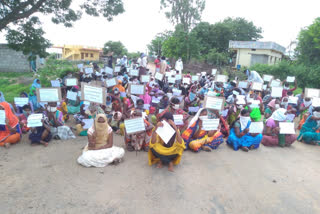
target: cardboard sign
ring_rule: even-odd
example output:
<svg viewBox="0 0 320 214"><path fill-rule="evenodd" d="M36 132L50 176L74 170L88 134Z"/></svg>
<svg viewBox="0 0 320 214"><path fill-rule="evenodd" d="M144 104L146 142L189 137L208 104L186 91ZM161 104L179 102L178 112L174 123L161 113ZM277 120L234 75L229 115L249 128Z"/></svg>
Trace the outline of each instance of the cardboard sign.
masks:
<svg viewBox="0 0 320 214"><path fill-rule="evenodd" d="M288 103L293 104L297 104L298 102L299 97L298 99L298 97L290 96L289 95L288 102Z"/></svg>
<svg viewBox="0 0 320 214"><path fill-rule="evenodd" d="M43 114L32 114L28 116L27 121L27 126L31 128L32 127L42 127L43 123L42 124Z"/></svg>
<svg viewBox="0 0 320 214"><path fill-rule="evenodd" d="M267 90L267 84L264 84L263 86L263 90Z"/></svg>
<svg viewBox="0 0 320 214"><path fill-rule="evenodd" d="M27 97L15 97L14 100L15 105L21 107L25 106L23 105L28 105L29 103L29 98Z"/></svg>
<svg viewBox="0 0 320 214"><path fill-rule="evenodd" d="M150 82L150 76L148 75L142 75L141 77L141 81L142 83L146 83Z"/></svg>
<svg viewBox="0 0 320 214"><path fill-rule="evenodd" d="M138 117L138 118L129 119L125 120L124 121L126 132L128 134L132 134L136 133L143 132L146 130L145 127L144 121L142 117Z"/></svg>
<svg viewBox="0 0 320 214"><path fill-rule="evenodd" d="M201 72L201 76L206 76L208 74L205 72Z"/></svg>
<svg viewBox="0 0 320 214"><path fill-rule="evenodd" d="M164 75L158 72L155 74L155 79L162 81L164 77Z"/></svg>
<svg viewBox="0 0 320 214"><path fill-rule="evenodd" d="M260 135L263 131L264 127L263 122L251 122L249 129L249 133L255 134L259 133Z"/></svg>
<svg viewBox="0 0 320 214"><path fill-rule="evenodd" d="M273 80L274 76L270 75L265 75L264 73L263 77L263 81L267 82L271 82L269 81Z"/></svg>
<svg viewBox="0 0 320 214"><path fill-rule="evenodd" d="M245 89L248 88L249 84L247 81L239 81L238 83L238 87L241 88Z"/></svg>
<svg viewBox="0 0 320 214"><path fill-rule="evenodd" d="M291 83L295 82L295 77L293 76L288 76L286 80L286 82Z"/></svg>
<svg viewBox="0 0 320 214"><path fill-rule="evenodd" d="M105 105L106 101L106 92L105 88L97 86L93 86L85 83L82 83L81 86L81 90L82 100Z"/></svg>
<svg viewBox="0 0 320 214"><path fill-rule="evenodd" d="M282 95L283 89L282 87L272 87L271 92L271 97L280 97L281 99Z"/></svg>
<svg viewBox="0 0 320 214"><path fill-rule="evenodd" d="M65 84L66 82L66 86L77 86L78 85L78 81L77 78L67 78Z"/></svg>
<svg viewBox="0 0 320 214"><path fill-rule="evenodd" d="M192 78L192 82L194 82L199 81L200 77L197 75L193 75Z"/></svg>
<svg viewBox="0 0 320 214"><path fill-rule="evenodd" d="M62 100L61 93L61 89L59 88L37 88L37 100L39 103L44 102L60 102Z"/></svg>
<svg viewBox="0 0 320 214"><path fill-rule="evenodd" d="M113 69L109 67L105 67L104 71L105 71L106 74L113 75Z"/></svg>
<svg viewBox="0 0 320 214"><path fill-rule="evenodd" d="M190 78L183 78L183 84L190 84Z"/></svg>
<svg viewBox="0 0 320 214"><path fill-rule="evenodd" d="M85 73L88 74L92 74L93 72L93 68L89 67L86 67L85 69Z"/></svg>
<svg viewBox="0 0 320 214"><path fill-rule="evenodd" d="M182 90L174 89L172 89L173 95L174 96L180 96L182 92Z"/></svg>
<svg viewBox="0 0 320 214"><path fill-rule="evenodd" d="M85 125L83 127L84 130L86 130L92 127L92 126L94 122L94 120L92 119L83 119L82 121Z"/></svg>
<svg viewBox="0 0 320 214"><path fill-rule="evenodd" d="M183 119L183 115L181 114L175 114L177 115L173 115L175 125L184 125Z"/></svg>
<svg viewBox="0 0 320 214"><path fill-rule="evenodd" d="M130 94L140 95L144 95L145 93L145 85L132 84L131 83L129 88L130 90Z"/></svg>
<svg viewBox="0 0 320 214"><path fill-rule="evenodd" d="M117 73L120 72L121 68L120 66L115 66L114 71L115 72Z"/></svg>
<svg viewBox="0 0 320 214"><path fill-rule="evenodd" d="M305 97L312 98L317 97L315 98L319 98L320 96L320 90L318 89L310 88L306 88L305 91Z"/></svg>
<svg viewBox="0 0 320 214"><path fill-rule="evenodd" d="M130 76L139 76L139 70L130 70L130 73L129 71Z"/></svg>
<svg viewBox="0 0 320 214"><path fill-rule="evenodd" d="M236 104L239 105L245 105L246 103L245 99L245 95L239 95L237 96L237 100Z"/></svg>
<svg viewBox="0 0 320 214"><path fill-rule="evenodd" d="M263 83L255 82L253 82L252 85L251 89L254 90L258 91L262 91L263 87Z"/></svg>
<svg viewBox="0 0 320 214"><path fill-rule="evenodd" d="M58 80L51 80L51 86L54 87L60 87L60 81Z"/></svg>
<svg viewBox="0 0 320 214"><path fill-rule="evenodd" d="M82 69L84 65L83 64L79 64L77 65L78 69Z"/></svg>
<svg viewBox="0 0 320 214"><path fill-rule="evenodd" d="M77 100L78 94L77 92L67 91L67 99L75 101Z"/></svg>
<svg viewBox="0 0 320 214"><path fill-rule="evenodd" d="M175 78L169 77L168 79L168 83L170 83L175 84L176 80Z"/></svg>
<svg viewBox="0 0 320 214"><path fill-rule="evenodd" d="M195 107L189 107L188 110L190 112L198 112L200 108L199 106Z"/></svg>
<svg viewBox="0 0 320 214"><path fill-rule="evenodd" d="M118 81L116 78L112 78L110 79L106 79L105 84L106 82L106 87L109 88L114 86L117 85Z"/></svg>
<svg viewBox="0 0 320 214"><path fill-rule="evenodd" d="M215 81L218 82L227 82L228 80L228 76L224 75L216 75Z"/></svg>
<svg viewBox="0 0 320 214"><path fill-rule="evenodd" d="M319 107L320 105L320 98L314 98L316 97L312 98L312 106L315 107Z"/></svg>
<svg viewBox="0 0 320 214"><path fill-rule="evenodd" d="M207 131L218 130L220 119L206 119L204 120L203 121L202 126L202 130Z"/></svg>
<svg viewBox="0 0 320 214"><path fill-rule="evenodd" d="M170 72L165 72L165 76L168 77L172 75L172 73Z"/></svg>
<svg viewBox="0 0 320 214"><path fill-rule="evenodd" d="M295 130L294 123L292 122L279 122L280 132L280 134L295 134Z"/></svg>
<svg viewBox="0 0 320 214"><path fill-rule="evenodd" d="M0 110L0 125L6 125L6 119L5 110Z"/></svg>
<svg viewBox="0 0 320 214"><path fill-rule="evenodd" d="M217 69L212 69L212 74L214 77L217 73Z"/></svg>
<svg viewBox="0 0 320 214"><path fill-rule="evenodd" d="M161 121L163 125L163 127L158 127L156 131L156 132L161 139L162 139L165 144L167 144L171 138L175 133L175 131L168 122L167 122L163 120L164 121Z"/></svg>
<svg viewBox="0 0 320 214"><path fill-rule="evenodd" d="M204 108L212 109L221 111L222 109L223 111L225 100L223 97L218 97L206 96L204 102Z"/></svg>
<svg viewBox="0 0 320 214"><path fill-rule="evenodd" d="M280 87L281 85L281 81L275 80L271 80L270 85L270 87Z"/></svg>

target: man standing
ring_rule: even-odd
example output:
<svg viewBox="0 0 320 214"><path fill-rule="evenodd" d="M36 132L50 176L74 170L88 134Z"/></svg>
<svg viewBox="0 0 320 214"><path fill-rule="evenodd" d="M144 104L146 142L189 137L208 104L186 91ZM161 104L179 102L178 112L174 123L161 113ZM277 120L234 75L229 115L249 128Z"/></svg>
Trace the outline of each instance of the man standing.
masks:
<svg viewBox="0 0 320 214"><path fill-rule="evenodd" d="M175 69L177 72L178 70L178 74L182 74L183 67L183 63L181 58L180 56L177 62L176 60Z"/></svg>
<svg viewBox="0 0 320 214"><path fill-rule="evenodd" d="M160 70L160 59L161 61L160 56L157 56L157 57L154 62L156 67L156 72L159 72Z"/></svg>

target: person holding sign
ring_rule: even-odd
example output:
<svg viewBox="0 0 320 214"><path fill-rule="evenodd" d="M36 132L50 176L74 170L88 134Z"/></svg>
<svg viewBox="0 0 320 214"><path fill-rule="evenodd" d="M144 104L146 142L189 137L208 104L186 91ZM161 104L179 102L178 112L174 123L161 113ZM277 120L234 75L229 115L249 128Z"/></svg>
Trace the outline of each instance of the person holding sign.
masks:
<svg viewBox="0 0 320 214"><path fill-rule="evenodd" d="M188 128L182 133L182 137L184 140L186 144L187 148L191 149L193 151L197 152L201 150L202 149L206 151L212 151L212 149L217 149L219 145L223 143L223 135L219 130L205 131L202 128L202 126L203 120L208 119L208 110L206 109L201 108L190 122Z"/></svg>
<svg viewBox="0 0 320 214"><path fill-rule="evenodd" d="M261 97L259 95L259 91L251 91L249 95L246 98L246 110L247 108L250 112L250 117L256 122L260 121L261 119L261 112L263 112L263 105Z"/></svg>
<svg viewBox="0 0 320 214"><path fill-rule="evenodd" d="M15 103L14 104L13 106L15 110L17 116L18 115L19 115L23 113L23 107L24 105L28 105L31 107L31 111L33 112L33 108L32 103L29 99L28 94L24 92L22 92L21 94L20 92L20 96L19 98L27 99L29 100L28 103L26 103L23 105L19 105Z"/></svg>
<svg viewBox="0 0 320 214"><path fill-rule="evenodd" d="M80 112L80 97L78 96L76 96L76 100L70 99L72 98L68 99L67 97L67 105L66 105L67 109L65 110L67 110L67 114L71 114L72 115L76 114ZM76 93L78 94L79 90L79 87L78 86L74 86L71 88L71 92ZM66 103L65 101L64 104L66 104Z"/></svg>
<svg viewBox="0 0 320 214"><path fill-rule="evenodd" d="M44 124L40 127L35 127L31 128L31 132L29 136L29 139L31 143L31 145L41 144L46 147L51 140L52 139L52 135L50 131L50 127L47 123L46 120L42 120L42 124Z"/></svg>
<svg viewBox="0 0 320 214"><path fill-rule="evenodd" d="M0 111L4 111L4 114L0 116L5 118L0 118L0 120L4 120L6 124L1 124L0 127L0 146L4 146L8 149L12 143L13 144L18 143L21 139L21 135L22 135L19 123L19 119L15 116L10 107L9 103L5 102L1 102L0 105Z"/></svg>
<svg viewBox="0 0 320 214"><path fill-rule="evenodd" d="M266 122L266 129L263 135L263 137L261 143L265 146L279 146L283 147L286 146L290 146L297 138L295 134L280 134L279 122L285 122L287 117L286 116L287 110L282 108L279 109L272 113L272 115Z"/></svg>
<svg viewBox="0 0 320 214"><path fill-rule="evenodd" d="M304 93L302 99L302 100L299 107L300 116L300 120L299 124L298 129L301 129L303 124L304 124L308 117L311 115L313 107L311 98L307 97L303 98L304 97Z"/></svg>
<svg viewBox="0 0 320 214"><path fill-rule="evenodd" d="M185 97L184 104L185 104L184 109L189 109L189 107L194 107L199 105L199 99L197 97L197 89L196 85L194 85L190 88L188 96Z"/></svg>
<svg viewBox="0 0 320 214"><path fill-rule="evenodd" d="M271 100L268 104L266 109L265 110L264 115L264 119L268 119L272 114L274 111L280 108L280 100L278 99L275 99Z"/></svg>
<svg viewBox="0 0 320 214"><path fill-rule="evenodd" d="M33 110L36 111L41 108L41 106L38 101L37 98L36 90L37 88L41 88L40 80L39 79L35 79L33 82L33 83L30 88L29 99L32 102Z"/></svg>
<svg viewBox="0 0 320 214"><path fill-rule="evenodd" d="M231 146L236 152L239 148L242 150L246 152L253 149L257 149L259 146L262 139L262 134L256 133L258 134L255 134L249 133L249 128L251 124L250 114L248 110L244 109L241 112L240 118L235 121L231 126L231 129L230 134L227 140L227 144Z"/></svg>
<svg viewBox="0 0 320 214"><path fill-rule="evenodd" d="M150 144L150 148L148 154L148 159L149 165L157 164L157 168L162 168L164 164L168 165L168 170L172 172L174 165L178 165L180 163L184 149L186 148L183 140L180 134L179 130L175 125L173 116L171 113L167 112L160 118L161 122L158 122L152 133ZM168 127L174 129L174 133L168 142L165 143L161 137L157 133L157 129L164 126L164 121L171 126Z"/></svg>
<svg viewBox="0 0 320 214"><path fill-rule="evenodd" d="M284 81L284 85L282 93L282 97L286 97L288 92L290 91L293 92L297 89L297 79L295 79L294 84L295 84L294 88L291 88L290 90L290 85L288 81L287 83L285 79Z"/></svg>
<svg viewBox="0 0 320 214"><path fill-rule="evenodd" d="M122 92L125 92L125 89L122 85L122 81L120 80L118 80L118 84L112 88L113 92L115 89L119 89L118 90L120 93Z"/></svg>
<svg viewBox="0 0 320 214"><path fill-rule="evenodd" d="M320 145L320 135L319 131L320 125L320 107L316 107L313 111L312 115L309 116L306 121L303 125L300 131L300 134L297 139L305 143L315 145Z"/></svg>
<svg viewBox="0 0 320 214"><path fill-rule="evenodd" d="M28 116L32 114L32 111L30 106L28 105L24 105L22 108L22 114L19 115L18 118L20 122L20 127L23 134L27 133L30 129L27 125L27 120Z"/></svg>
<svg viewBox="0 0 320 214"><path fill-rule="evenodd" d="M88 131L88 144L84 149L82 155L76 161L81 165L87 167L104 167L112 163L117 163L121 162L121 161L124 156L125 152L123 148L117 147L113 145L113 133L112 128L108 125L107 117L103 114L98 114L92 126Z"/></svg>

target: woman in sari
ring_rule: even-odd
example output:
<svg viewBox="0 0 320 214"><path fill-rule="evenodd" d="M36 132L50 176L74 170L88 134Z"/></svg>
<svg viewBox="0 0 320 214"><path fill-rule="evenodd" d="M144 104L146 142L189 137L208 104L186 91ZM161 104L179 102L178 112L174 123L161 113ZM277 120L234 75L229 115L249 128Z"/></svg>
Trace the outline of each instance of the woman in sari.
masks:
<svg viewBox="0 0 320 214"><path fill-rule="evenodd" d="M23 113L23 106L18 106L14 104L14 108L17 116ZM20 97L23 98L29 98L27 93L23 92L21 94L20 92ZM28 104L31 109L31 110L33 114L33 106L31 101L29 100Z"/></svg>
<svg viewBox="0 0 320 214"><path fill-rule="evenodd" d="M47 119L43 119L42 124L42 126L40 127L31 128L31 132L29 136L29 139L31 143L31 145L34 145L41 144L46 147L51 139L52 139L52 136L50 131L50 127L47 122Z"/></svg>
<svg viewBox="0 0 320 214"><path fill-rule="evenodd" d="M108 125L107 118L104 114L98 114L96 118L92 127L88 131L88 144L84 149L82 155L76 161L81 165L87 167L104 167L112 163L120 163L125 153L124 149L113 145L113 135L112 128Z"/></svg>
<svg viewBox="0 0 320 214"><path fill-rule="evenodd" d="M147 152L149 149L149 143L151 136L153 127L154 127L148 120L144 111L144 103L142 99L138 99L140 100L137 100L137 107L131 112L130 117L131 118L139 117L143 117L144 122L145 126L145 131L139 133L131 134L127 134L126 130L125 132L125 136L124 137L126 146L128 151L138 151L143 150ZM124 129L124 122L122 126L122 124L120 125L120 129Z"/></svg>
<svg viewBox="0 0 320 214"><path fill-rule="evenodd" d="M8 149L12 143L13 144L18 143L21 139L21 132L19 123L19 119L15 116L10 107L9 103L5 102L1 102L0 105L0 110L4 110L5 114L5 125L0 125L0 146L4 146Z"/></svg>
<svg viewBox="0 0 320 214"><path fill-rule="evenodd" d="M265 120L269 118L275 110L279 109L280 107L280 103L279 99L274 99L272 100L268 103L264 113L264 118Z"/></svg>
<svg viewBox="0 0 320 214"><path fill-rule="evenodd" d="M185 105L184 109L188 110L190 108L188 107L193 107L198 106L198 100L196 92L197 94L197 87L196 85L192 85L189 91L189 92L188 96L186 96L184 101Z"/></svg>
<svg viewBox="0 0 320 214"><path fill-rule="evenodd" d="M300 141L304 142L308 144L316 145L320 143L320 135L319 131L320 125L320 107L316 107L313 112L312 115L309 116L306 121L303 125L300 131L300 134L297 139Z"/></svg>
<svg viewBox="0 0 320 214"><path fill-rule="evenodd" d="M231 146L236 152L239 148L242 150L246 152L253 149L257 149L259 146L262 139L262 134L250 134L249 132L249 128L251 124L250 114L248 110L244 109L241 112L241 114L240 118L235 121L231 126L230 136L229 136L227 140L227 144Z"/></svg>
<svg viewBox="0 0 320 214"><path fill-rule="evenodd" d="M161 111L165 110L169 105L169 97L166 95L164 95L161 99L159 103L157 104L156 113L157 114Z"/></svg>
<svg viewBox="0 0 320 214"><path fill-rule="evenodd" d="M157 163L157 168L162 168L164 164L168 165L168 170L173 172L173 166L180 163L183 152L186 147L182 138L179 130L174 123L173 115L167 111L161 118L161 122L158 122L157 126L153 129L152 136L150 143L150 148L148 154L148 161L150 166ZM170 125L175 131L175 133L168 142L166 145L156 132L157 128L163 126L163 120L170 124Z"/></svg>
<svg viewBox="0 0 320 214"><path fill-rule="evenodd" d="M307 119L310 115L312 110L312 102L311 98L307 97L305 98L304 98L299 107L299 112L301 113L300 120L299 124L298 129L301 129L303 125Z"/></svg>
<svg viewBox="0 0 320 214"><path fill-rule="evenodd" d="M186 143L186 147L196 152L200 151L202 149L206 151L212 151L212 149L217 149L219 145L223 143L223 135L219 130L207 131L202 130L202 121L206 119L208 119L208 111L207 109L203 109L201 108L190 122L188 128L183 132L182 137Z"/></svg>
<svg viewBox="0 0 320 214"><path fill-rule="evenodd" d="M286 146L290 146L296 139L297 138L295 134L280 134L279 122L285 122L287 117L286 114L287 110L282 108L280 108L274 112L270 118L266 121L266 125L265 129L261 143L265 146L278 146L282 147Z"/></svg>
<svg viewBox="0 0 320 214"><path fill-rule="evenodd" d="M41 108L41 106L37 100L37 96L36 92L37 88L41 88L40 80L39 79L35 79L33 82L33 83L30 88L29 99L31 101L33 108L34 111L36 111Z"/></svg>
<svg viewBox="0 0 320 214"><path fill-rule="evenodd" d="M20 122L20 127L23 134L27 133L30 129L31 128L27 127L27 120L28 116L32 114L31 107L28 105L24 105L22 108L22 114L19 115L18 118Z"/></svg>
<svg viewBox="0 0 320 214"><path fill-rule="evenodd" d="M77 96L76 100L74 100L68 99L67 104L68 102L67 108L67 112L72 115L76 114L80 112L80 100L79 96ZM73 86L71 89L72 92L77 93L79 92L79 87L77 86Z"/></svg>
<svg viewBox="0 0 320 214"><path fill-rule="evenodd" d="M129 94L128 93L128 98L124 100L123 101L123 115L125 119L130 117L130 114L131 112L134 108L134 102Z"/></svg>
<svg viewBox="0 0 320 214"><path fill-rule="evenodd" d="M180 107L180 100L176 97L172 97L170 101L170 105L163 111L156 116L159 123L160 119L161 118L162 118L164 114L168 112L174 115L182 115L183 117L183 124L179 125L176 125L180 131L181 132L182 132L187 128L188 124L188 120L190 116L190 115L181 108Z"/></svg>
<svg viewBox="0 0 320 214"><path fill-rule="evenodd" d="M208 110L208 118L213 119L219 119L220 121L219 120L220 126L220 131L223 135L223 137L227 137L229 136L229 132L230 132L229 126L227 122L219 112L218 110L212 110L208 109L207 112Z"/></svg>
<svg viewBox="0 0 320 214"><path fill-rule="evenodd" d="M63 140L74 139L76 138L72 131L71 131L70 127L64 125L64 121L62 112L58 110L57 109L57 103L55 102L49 102L46 110L45 113L48 119L47 124L51 125L50 126L50 131L52 135L53 138L58 140L59 139Z"/></svg>
<svg viewBox="0 0 320 214"><path fill-rule="evenodd" d="M247 105L246 106L246 110L247 108L250 112L250 116L253 121L257 122L261 120L261 113L263 113L264 112L263 107L263 105L261 97L259 95L259 91L251 91L251 92L246 98Z"/></svg>
<svg viewBox="0 0 320 214"><path fill-rule="evenodd" d="M2 102L6 102L3 92L0 91L0 104ZM11 104L12 103L8 103L13 113L16 114L16 110L15 109Z"/></svg>

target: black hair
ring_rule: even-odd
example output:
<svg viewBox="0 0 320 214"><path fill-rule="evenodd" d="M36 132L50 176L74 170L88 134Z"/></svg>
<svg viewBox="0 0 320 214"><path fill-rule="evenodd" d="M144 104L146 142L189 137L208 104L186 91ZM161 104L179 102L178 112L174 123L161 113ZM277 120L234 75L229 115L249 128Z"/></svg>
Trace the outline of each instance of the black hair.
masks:
<svg viewBox="0 0 320 214"><path fill-rule="evenodd" d="M320 112L320 107L315 107L313 111Z"/></svg>
<svg viewBox="0 0 320 214"><path fill-rule="evenodd" d="M144 100L142 99L138 99L136 102L137 104L140 103L144 104Z"/></svg>
<svg viewBox="0 0 320 214"><path fill-rule="evenodd" d="M176 104L180 104L180 100L176 97L174 97L171 99L171 103Z"/></svg>
<svg viewBox="0 0 320 214"><path fill-rule="evenodd" d="M162 55L161 60L165 60L166 58L167 57L163 56Z"/></svg>
<svg viewBox="0 0 320 214"><path fill-rule="evenodd" d="M245 115L245 114L249 113L249 110L245 109L244 108L241 112L241 115Z"/></svg>
<svg viewBox="0 0 320 214"><path fill-rule="evenodd" d="M21 108L24 110L29 109L31 110L31 106L29 105L25 105Z"/></svg>
<svg viewBox="0 0 320 214"><path fill-rule="evenodd" d="M293 94L293 92L292 91L288 91L287 94L288 96L289 94L289 96Z"/></svg>
<svg viewBox="0 0 320 214"><path fill-rule="evenodd" d="M236 87L236 83L234 82L230 82L230 85L234 87Z"/></svg>

